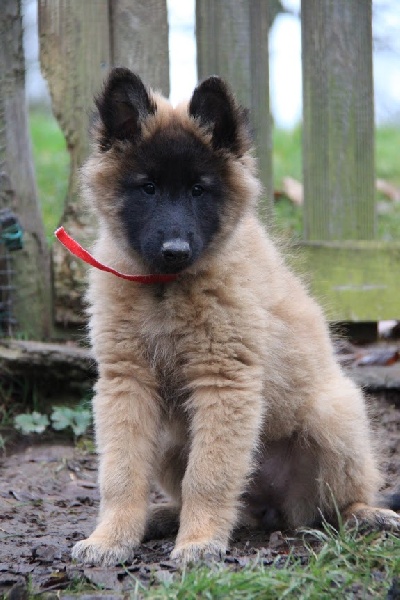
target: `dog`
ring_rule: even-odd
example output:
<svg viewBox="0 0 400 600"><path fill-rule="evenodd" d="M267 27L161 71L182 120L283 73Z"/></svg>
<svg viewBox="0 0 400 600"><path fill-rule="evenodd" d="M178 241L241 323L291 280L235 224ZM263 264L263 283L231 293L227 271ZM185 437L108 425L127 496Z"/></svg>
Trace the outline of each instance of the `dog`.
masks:
<svg viewBox="0 0 400 600"><path fill-rule="evenodd" d="M314 526L321 518L351 520L379 528L400 529L400 517L393 511L373 506L380 480L364 397L337 364L324 315L297 276L286 266L281 253L257 218L257 204L261 191L251 140L248 113L239 105L226 83L214 76L197 85L189 102L173 108L165 98L145 87L140 78L125 67L112 69L96 104L92 152L82 170L82 191L96 213L99 225L94 255L122 272L171 276L171 281L145 284L123 280L93 269L89 277L88 305L90 337L99 373L93 402L101 499L98 526L88 539L76 543L71 556L82 563L109 565L131 560L144 537L163 535L180 526L171 558L185 562L225 552L234 527L244 524L272 529ZM167 504L149 506L149 492L156 481L172 501Z"/></svg>

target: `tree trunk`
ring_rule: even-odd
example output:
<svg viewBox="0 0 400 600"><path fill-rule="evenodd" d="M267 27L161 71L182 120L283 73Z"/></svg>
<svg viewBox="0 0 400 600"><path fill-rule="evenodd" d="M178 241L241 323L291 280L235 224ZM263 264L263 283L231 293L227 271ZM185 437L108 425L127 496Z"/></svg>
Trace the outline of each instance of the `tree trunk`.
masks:
<svg viewBox="0 0 400 600"><path fill-rule="evenodd" d="M86 247L94 240L96 226L92 216L83 205L78 190L78 169L87 156L89 147L88 132L89 116L93 107L93 97L98 91L111 65L129 67L139 73L145 82L169 95L168 36L166 0L69 0L39 0L39 25L42 69L49 85L53 109L66 138L71 158L70 181L62 222L66 229ZM81 325L85 320L83 312L83 297L86 284L86 265L72 256L57 242L53 249L56 324L68 326Z"/></svg>
<svg viewBox="0 0 400 600"><path fill-rule="evenodd" d="M52 321L50 279L50 260L37 195L28 126L25 90L25 69L22 38L21 0L2 0L0 14L0 208L10 208L18 217L24 231L24 248L11 253L14 271L12 284L15 288L12 310L17 322L17 331L29 338L42 339L49 335ZM6 252L2 246L0 253Z"/></svg>
<svg viewBox="0 0 400 600"><path fill-rule="evenodd" d="M70 156L70 172L69 185L62 222L68 231L84 245L90 245L95 236L95 224L92 216L82 204L78 188L78 171L88 153L89 145L88 133L90 116L93 105L93 97L99 90L110 65L109 9L107 0L71 0L67 3L63 0L39 0L39 26L41 67L50 89L53 111L65 136ZM60 244L55 243L53 248L55 319L58 325L80 325L84 322L83 305L83 297L86 281L86 266L67 252Z"/></svg>

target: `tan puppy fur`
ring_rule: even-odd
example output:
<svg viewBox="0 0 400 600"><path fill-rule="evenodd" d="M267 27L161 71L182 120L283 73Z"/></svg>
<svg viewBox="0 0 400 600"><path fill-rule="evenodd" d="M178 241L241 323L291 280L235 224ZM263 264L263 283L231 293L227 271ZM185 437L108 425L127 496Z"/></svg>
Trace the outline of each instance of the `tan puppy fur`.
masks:
<svg viewBox="0 0 400 600"><path fill-rule="evenodd" d="M97 446L100 459L99 477L101 503L98 527L90 537L74 546L73 557L86 563L110 564L131 559L146 532L167 531L179 517L179 530L172 556L187 562L209 552L220 553L226 551L233 528L240 523L293 527L313 525L322 517L335 520L337 506L344 518L355 518L372 526L399 528L400 518L392 511L372 507L380 481L371 443L370 427L362 394L344 374L335 359L324 316L299 279L290 271L257 218L256 209L260 189L246 128L244 114L222 81L212 78L196 89L207 96L207 85L215 87L236 120L236 147L216 146L212 117L209 124L190 104L173 109L166 100L148 91L151 112L139 107L130 121L120 118L130 135L108 135L106 116L97 121L93 151L83 171L83 190L99 218L99 235L94 251L96 258L125 273L149 273L149 265L130 244L121 215L122 201L118 185L124 170L135 171L137 163L130 153L132 146L151 143L157 132L182 132L220 158L227 201L220 206L221 224L200 256L179 273L177 280L166 284L138 285L92 268L88 295L91 339L99 371L93 403ZM104 102L117 90L119 97L129 72L120 68L98 102L101 116ZM149 509L150 485L156 480L171 498L171 505ZM123 105L136 104L135 93Z"/></svg>

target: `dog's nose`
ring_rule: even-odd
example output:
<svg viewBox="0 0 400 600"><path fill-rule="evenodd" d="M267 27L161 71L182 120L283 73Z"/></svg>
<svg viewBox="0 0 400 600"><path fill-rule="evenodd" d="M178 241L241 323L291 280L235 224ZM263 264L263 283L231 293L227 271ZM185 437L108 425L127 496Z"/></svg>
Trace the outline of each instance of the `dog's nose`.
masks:
<svg viewBox="0 0 400 600"><path fill-rule="evenodd" d="M188 242L184 240L178 238L176 239L170 240L163 243L161 250L162 256L165 262L171 265L176 264L176 265L181 264L185 262L190 258L191 252L190 246Z"/></svg>

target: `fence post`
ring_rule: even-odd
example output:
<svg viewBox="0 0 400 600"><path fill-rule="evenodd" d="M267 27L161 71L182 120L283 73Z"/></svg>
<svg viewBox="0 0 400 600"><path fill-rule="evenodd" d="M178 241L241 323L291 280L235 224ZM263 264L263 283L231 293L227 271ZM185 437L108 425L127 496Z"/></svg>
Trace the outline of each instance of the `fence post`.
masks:
<svg viewBox="0 0 400 600"><path fill-rule="evenodd" d="M11 208L18 217L24 231L24 247L13 254L13 271L11 283L15 289L11 298L13 315L17 321L17 330L31 339L43 339L50 334L52 318L50 287L50 260L38 200L28 128L25 89L25 67L22 38L21 0L3 0L1 4L0 17L0 208ZM7 273L0 275L3 281Z"/></svg>
<svg viewBox="0 0 400 600"><path fill-rule="evenodd" d="M301 8L302 31L303 97L303 159L305 204L304 209L304 231L306 240L344 240L373 239L375 231L374 188L374 116L372 62L372 15L371 0L303 0Z"/></svg>
<svg viewBox="0 0 400 600"><path fill-rule="evenodd" d="M240 102L251 111L252 124L255 130L256 146L261 178L263 183L265 200L263 204L267 217L270 216L273 195L271 121L269 106L269 77L268 54L269 0L196 0L196 27L198 75L200 80L211 75L219 75L228 81L234 90Z"/></svg>
<svg viewBox="0 0 400 600"><path fill-rule="evenodd" d="M168 40L168 25L166 0L110 0L111 24L111 53L114 66L128 67L139 75L143 80L145 84L169 97L169 63Z"/></svg>
<svg viewBox="0 0 400 600"><path fill-rule="evenodd" d="M303 104L304 225L305 239L301 245L303 265L311 274L311 289L327 307L329 319L335 321L372 322L396 317L398 313L399 281L393 274L397 272L400 258L400 244L396 242L387 243L374 239L375 227L374 188L374 124L372 58L372 11L371 0L302 0Z"/></svg>
<svg viewBox="0 0 400 600"><path fill-rule="evenodd" d="M99 89L110 64L109 15L108 0L85 1L73 0L38 0L41 68L47 80L51 94L53 111L65 136L70 156L70 172L69 185L62 222L73 235L83 243L87 243L94 238L94 227L93 218L83 206L78 191L78 169L87 155L89 119L93 103L93 96ZM82 324L83 319L83 308L82 297L86 281L84 264L67 253L61 245L55 244L53 248L55 317L57 324L70 325Z"/></svg>

